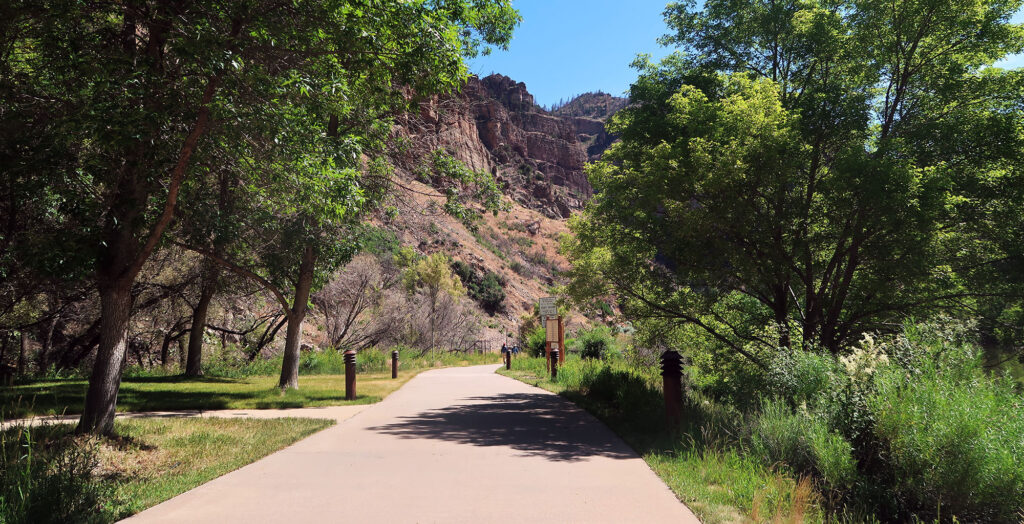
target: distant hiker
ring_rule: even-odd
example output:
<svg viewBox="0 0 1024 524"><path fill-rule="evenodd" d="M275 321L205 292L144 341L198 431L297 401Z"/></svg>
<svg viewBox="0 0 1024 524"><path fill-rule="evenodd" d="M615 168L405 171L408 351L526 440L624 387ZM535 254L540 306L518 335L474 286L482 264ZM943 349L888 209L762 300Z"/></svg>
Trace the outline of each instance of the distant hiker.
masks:
<svg viewBox="0 0 1024 524"><path fill-rule="evenodd" d="M509 351L507 345L504 343L503 342L501 349L501 354L503 355Z"/></svg>
<svg viewBox="0 0 1024 524"><path fill-rule="evenodd" d="M512 354L514 355L518 355L520 351L518 344L517 344L512 347Z"/></svg>

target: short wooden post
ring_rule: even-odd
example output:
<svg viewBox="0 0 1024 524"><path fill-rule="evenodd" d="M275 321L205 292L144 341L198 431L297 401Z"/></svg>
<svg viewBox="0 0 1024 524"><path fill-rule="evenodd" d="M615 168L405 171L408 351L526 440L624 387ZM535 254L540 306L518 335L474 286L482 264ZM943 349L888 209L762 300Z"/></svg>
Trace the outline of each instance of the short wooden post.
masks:
<svg viewBox="0 0 1024 524"><path fill-rule="evenodd" d="M356 352L353 350L346 350L343 355L345 366L345 400L356 400Z"/></svg>
<svg viewBox="0 0 1024 524"><path fill-rule="evenodd" d="M392 353L391 367L392 369L392 379L396 379L398 375L399 352L397 350L393 350Z"/></svg>
<svg viewBox="0 0 1024 524"><path fill-rule="evenodd" d="M512 354L511 350L509 350L505 352L504 357L506 367L506 371L511 369L511 364Z"/></svg>
<svg viewBox="0 0 1024 524"><path fill-rule="evenodd" d="M682 411L682 358L675 350L667 350L660 357L666 415L670 427L677 427L681 421Z"/></svg>
<svg viewBox="0 0 1024 524"><path fill-rule="evenodd" d="M560 350L557 346L551 348L551 364L550 368L551 374L551 379L556 381L558 371Z"/></svg>

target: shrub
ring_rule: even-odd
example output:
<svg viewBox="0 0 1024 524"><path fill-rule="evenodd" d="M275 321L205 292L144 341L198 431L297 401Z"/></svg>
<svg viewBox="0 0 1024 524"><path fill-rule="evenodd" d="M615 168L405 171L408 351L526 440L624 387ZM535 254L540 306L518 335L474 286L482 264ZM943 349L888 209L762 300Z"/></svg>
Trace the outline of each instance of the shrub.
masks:
<svg viewBox="0 0 1024 524"><path fill-rule="evenodd" d="M695 338L692 344L683 347L686 354L692 360L688 370L693 385L713 400L730 404L740 410L753 409L757 407L758 397L771 388L766 385L765 372L747 359L726 348L713 342L708 342Z"/></svg>
<svg viewBox="0 0 1024 524"><path fill-rule="evenodd" d="M868 400L868 406L875 420L874 433L884 449L893 482L889 489L898 497L900 505L928 519L952 515L964 521L1015 522L1024 503L1024 403L1008 379L993 380L985 377L975 365L974 376L967 381L961 376L962 368L945 373L942 368L925 369L920 376L911 377L901 368L892 368L881 374L876 381L877 390Z"/></svg>
<svg viewBox="0 0 1024 524"><path fill-rule="evenodd" d="M511 238L512 243L518 246L523 249L527 249L533 246L534 242L531 238L519 236Z"/></svg>
<svg viewBox="0 0 1024 524"><path fill-rule="evenodd" d="M546 334L543 326L538 326L528 332L525 342L525 349L528 355L532 357L542 357L545 355L546 339Z"/></svg>
<svg viewBox="0 0 1024 524"><path fill-rule="evenodd" d="M523 222L517 221L513 221L511 222L503 222L499 224L499 227L512 231L522 232L525 233L528 231L526 226Z"/></svg>
<svg viewBox="0 0 1024 524"><path fill-rule="evenodd" d="M475 286L470 288L470 296L479 303L484 310L490 313L494 313L503 309L506 296L504 289L504 279L495 273L491 272L487 272L483 279Z"/></svg>
<svg viewBox="0 0 1024 524"><path fill-rule="evenodd" d="M534 276L532 274L524 264L518 260L512 260L509 265L510 269L511 269L516 273L522 276L530 277Z"/></svg>
<svg viewBox="0 0 1024 524"><path fill-rule="evenodd" d="M603 359L609 351L615 349L615 341L609 328L605 326L597 326L588 330L581 329L577 334L577 343L580 349L581 357L587 359Z"/></svg>
<svg viewBox="0 0 1024 524"><path fill-rule="evenodd" d="M210 377L239 378L251 376L271 375L280 374L282 358L280 354L269 359L257 356L250 361L242 351L230 346L218 348L212 345L210 350L205 352L204 357L203 370L205 375Z"/></svg>
<svg viewBox="0 0 1024 524"><path fill-rule="evenodd" d="M663 395L655 385L661 379L655 370L629 368L620 361L603 361L595 359L583 359L570 355L559 370L558 383L565 388L565 392L572 400L582 402L590 408L595 409L601 418L609 418L627 427L638 435L652 435L664 429ZM545 376L544 359L537 359L538 369L534 372L539 376Z"/></svg>
<svg viewBox="0 0 1024 524"><path fill-rule="evenodd" d="M852 487L858 476L857 464L853 455L854 449L850 442L836 432L828 429L819 419L813 426L808 435L809 442L814 460L814 466L820 476L832 490L847 489Z"/></svg>
<svg viewBox="0 0 1024 524"><path fill-rule="evenodd" d="M775 394L787 399L795 405L813 403L836 382L836 375L839 371L835 359L831 356L796 349L788 351L782 351L770 362L767 377L768 384Z"/></svg>
<svg viewBox="0 0 1024 524"><path fill-rule="evenodd" d="M543 250L539 249L532 251L525 254L527 261L538 266L543 267L547 267L551 265L550 261L547 257Z"/></svg>
<svg viewBox="0 0 1024 524"><path fill-rule="evenodd" d="M362 251L378 255L394 255L401 246L401 242L393 232L370 225L364 225L358 230L359 235L358 239Z"/></svg>
<svg viewBox="0 0 1024 524"><path fill-rule="evenodd" d="M505 282L504 278L495 273L488 271L482 275L473 267L461 261L454 261L451 268L459 277L467 291L468 296L480 304L483 309L489 313L493 314L504 309L504 303L506 296L504 289Z"/></svg>

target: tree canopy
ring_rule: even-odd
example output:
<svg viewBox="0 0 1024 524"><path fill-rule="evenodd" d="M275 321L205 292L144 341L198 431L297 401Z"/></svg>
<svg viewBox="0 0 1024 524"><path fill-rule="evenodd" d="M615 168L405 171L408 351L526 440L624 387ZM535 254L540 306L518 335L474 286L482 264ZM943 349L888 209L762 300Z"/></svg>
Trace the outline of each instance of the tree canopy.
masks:
<svg viewBox="0 0 1024 524"><path fill-rule="evenodd" d="M467 74L463 60L490 45L506 46L520 17L506 0L345 1L284 3L257 1L84 3L72 1L23 0L6 4L0 28L3 55L0 86L4 122L17 122L15 133L5 133L2 148L13 216L26 221L33 215L46 218L54 234L5 239L5 244L27 251L50 250L60 254L39 261L64 273L92 273L103 311L99 350L80 430L110 431L126 346L127 323L132 313L132 286L147 261L185 217L216 217L198 198L186 215L178 202L218 187L207 182L224 178L242 203L231 216L247 227L233 232L221 226L221 236L256 231L283 249L263 252L262 262L272 266L313 268L319 257L342 259L352 250L330 234L353 218L366 202L362 155L381 141L389 119L418 97L457 88ZM304 309L308 292L295 294Z"/></svg>
<svg viewBox="0 0 1024 524"><path fill-rule="evenodd" d="M663 338L674 329L687 329L761 366L763 352L797 345L843 352L865 332L888 331L910 316L975 309L994 300L1007 304L1019 300L1022 259L1013 239L1021 233L1024 73L993 68L992 63L1024 46L1022 27L1009 21L1021 2L708 1L698 10L693 2L670 3L665 16L672 32L662 40L681 49L658 65L642 57L635 64L641 74L630 90L631 106L613 116L611 128L622 140L588 171L597 195L571 227L577 236L566 245L575 266L570 291L582 300L615 290L624 298L627 314L649 322Z"/></svg>

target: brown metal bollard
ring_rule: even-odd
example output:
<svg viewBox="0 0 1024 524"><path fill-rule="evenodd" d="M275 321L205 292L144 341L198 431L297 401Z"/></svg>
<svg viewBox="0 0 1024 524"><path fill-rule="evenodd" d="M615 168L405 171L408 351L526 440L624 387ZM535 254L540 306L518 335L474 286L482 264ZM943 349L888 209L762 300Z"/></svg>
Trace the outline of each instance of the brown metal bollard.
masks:
<svg viewBox="0 0 1024 524"><path fill-rule="evenodd" d="M555 348L551 349L551 379L556 381L557 377L559 359L559 349Z"/></svg>
<svg viewBox="0 0 1024 524"><path fill-rule="evenodd" d="M392 379L396 379L398 375L399 352L397 350L393 350L392 353Z"/></svg>
<svg viewBox="0 0 1024 524"><path fill-rule="evenodd" d="M506 371L511 369L511 358L512 353L510 348L509 350L505 352L504 357L506 367Z"/></svg>
<svg viewBox="0 0 1024 524"><path fill-rule="evenodd" d="M682 412L682 358L675 350L667 350L660 356L663 381L663 389L667 420L672 428L676 427L681 422Z"/></svg>
<svg viewBox="0 0 1024 524"><path fill-rule="evenodd" d="M356 400L356 352L353 350L348 350L344 352L343 356L345 364L345 400Z"/></svg>

